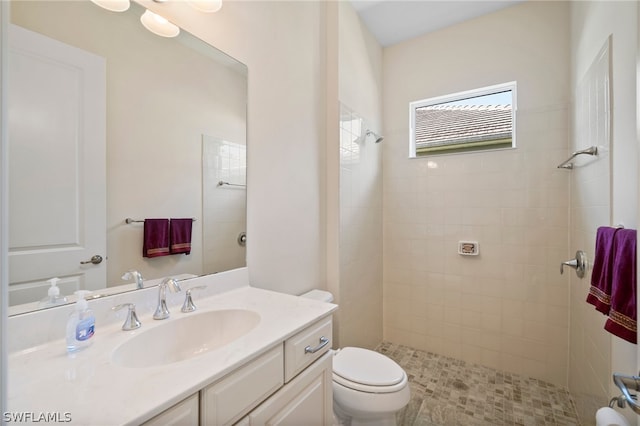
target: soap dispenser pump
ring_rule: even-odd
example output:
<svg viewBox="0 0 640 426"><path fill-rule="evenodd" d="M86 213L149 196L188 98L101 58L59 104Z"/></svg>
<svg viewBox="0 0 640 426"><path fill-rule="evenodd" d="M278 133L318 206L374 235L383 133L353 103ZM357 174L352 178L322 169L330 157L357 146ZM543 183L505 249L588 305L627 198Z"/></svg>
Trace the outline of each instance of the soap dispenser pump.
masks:
<svg viewBox="0 0 640 426"><path fill-rule="evenodd" d="M48 307L66 304L67 302L67 298L63 296L60 296L60 290L57 284L60 279L56 277L46 281L50 284L47 297L42 299L39 303L39 307Z"/></svg>
<svg viewBox="0 0 640 426"><path fill-rule="evenodd" d="M91 292L83 289L75 292L77 299L74 312L68 318L66 330L67 352L74 352L85 348L91 345L93 336L95 331L95 317L92 310L88 308L88 303L85 297Z"/></svg>

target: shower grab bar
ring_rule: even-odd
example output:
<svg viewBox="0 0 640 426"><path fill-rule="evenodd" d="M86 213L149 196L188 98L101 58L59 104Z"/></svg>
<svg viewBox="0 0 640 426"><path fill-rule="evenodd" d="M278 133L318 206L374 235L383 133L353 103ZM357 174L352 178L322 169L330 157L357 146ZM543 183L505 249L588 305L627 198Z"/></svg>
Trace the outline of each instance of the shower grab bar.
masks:
<svg viewBox="0 0 640 426"><path fill-rule="evenodd" d="M598 151L596 146L591 146L591 147L581 150L575 152L566 160L557 166L557 168L569 169L573 169L574 165L571 161L578 155L598 155Z"/></svg>
<svg viewBox="0 0 640 426"><path fill-rule="evenodd" d="M622 395L617 398L618 406L622 408L624 404L620 398L623 398L632 410L638 414L640 414L640 405L637 401L635 395L630 394L629 388L634 391L640 391L640 376L628 376L617 373L613 373L613 380L616 386L622 391Z"/></svg>
<svg viewBox="0 0 640 426"><path fill-rule="evenodd" d="M125 221L126 224L139 223L143 223L145 222L144 218L143 220L134 219L130 218L126 218ZM197 219L195 218L191 218L194 223Z"/></svg>
<svg viewBox="0 0 640 426"><path fill-rule="evenodd" d="M243 184L237 184L231 183L224 181L220 180L217 185L218 186L222 186L226 185L230 186L245 187L247 186Z"/></svg>

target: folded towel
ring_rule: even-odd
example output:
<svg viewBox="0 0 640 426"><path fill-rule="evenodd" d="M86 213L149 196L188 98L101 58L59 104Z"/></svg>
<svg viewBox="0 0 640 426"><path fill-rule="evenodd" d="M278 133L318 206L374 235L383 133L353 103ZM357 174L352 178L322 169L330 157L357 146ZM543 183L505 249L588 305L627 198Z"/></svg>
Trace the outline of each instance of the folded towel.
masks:
<svg viewBox="0 0 640 426"><path fill-rule="evenodd" d="M588 296L586 301L595 306L597 310L601 312L605 315L609 313L611 302L611 292L613 265L613 248L614 236L619 230L618 228L606 227L599 227L597 230L595 250L591 280L591 285Z"/></svg>
<svg viewBox="0 0 640 426"><path fill-rule="evenodd" d="M615 335L632 343L637 343L636 277L636 249L637 231L630 229L620 229L614 236L614 255L612 279L611 308L608 319L605 325L605 329Z"/></svg>
<svg viewBox="0 0 640 426"><path fill-rule="evenodd" d="M187 255L190 254L191 248L192 227L193 219L191 218L183 218L179 219L170 219L170 250L171 254L178 254L183 253Z"/></svg>
<svg viewBox="0 0 640 426"><path fill-rule="evenodd" d="M169 219L144 219L143 257L150 257L148 258L169 255Z"/></svg>

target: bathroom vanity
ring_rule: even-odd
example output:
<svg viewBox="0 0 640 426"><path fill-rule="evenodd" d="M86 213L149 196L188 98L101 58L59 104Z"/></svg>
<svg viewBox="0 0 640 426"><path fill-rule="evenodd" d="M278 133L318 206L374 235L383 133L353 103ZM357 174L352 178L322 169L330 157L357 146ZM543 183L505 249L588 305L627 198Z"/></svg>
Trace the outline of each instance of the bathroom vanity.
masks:
<svg viewBox="0 0 640 426"><path fill-rule="evenodd" d="M235 271L181 281L182 292L168 295L167 302L172 315L168 320L154 321L151 317L157 298L157 289L153 288L92 301L90 306L96 313L96 332L93 345L71 356L64 351L64 321L73 305L12 317L9 322L11 334L17 337L10 342L8 407L11 415L30 413L34 416L56 414L73 424L88 425L144 424L153 425L222 425L231 424L252 425L288 423L293 424L332 424L332 356L331 347L332 315L335 305L254 288L246 284L246 267ZM134 302L143 327L132 331L121 331L125 312L113 312L110 307L125 302ZM194 294L196 312L184 313L180 311L186 289L204 285L206 289ZM20 330L32 328L41 324L40 332L23 342L18 337ZM63 327L57 333L55 324L63 322Z"/></svg>

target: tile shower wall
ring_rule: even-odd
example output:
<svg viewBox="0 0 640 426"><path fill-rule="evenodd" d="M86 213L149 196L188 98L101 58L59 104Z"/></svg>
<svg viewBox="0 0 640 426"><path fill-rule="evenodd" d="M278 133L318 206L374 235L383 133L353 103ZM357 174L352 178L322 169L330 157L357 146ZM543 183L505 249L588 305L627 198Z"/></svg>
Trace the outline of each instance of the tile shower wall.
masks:
<svg viewBox="0 0 640 426"><path fill-rule="evenodd" d="M365 133L369 126L362 117L342 104L340 114L340 280L339 341L344 345L364 347L373 349L381 341L382 321L382 240L382 145L374 143L374 137L366 137Z"/></svg>
<svg viewBox="0 0 640 426"><path fill-rule="evenodd" d="M610 224L610 209L609 124L610 109L608 98L596 97L601 102L589 102L588 98L598 92L602 93L603 86L608 85L609 54L607 49L607 55L594 64L576 88L576 107L574 111L574 145L573 150L583 149L589 146L599 146L600 154L592 159L579 161L580 167L576 167L571 174L571 247L584 250L588 257L593 259L594 253L596 228ZM605 404L609 390L611 357L611 335L603 329L605 317L585 302L591 282L591 267L583 279L571 276L571 326L570 363L572 372L569 382L570 388L574 395L578 411L585 420L592 419L597 409Z"/></svg>
<svg viewBox="0 0 640 426"><path fill-rule="evenodd" d="M239 244L238 239L239 234L246 231L246 146L206 135L203 135L203 237L203 273L213 273L236 268L246 266L246 247ZM234 185L219 185L220 180Z"/></svg>
<svg viewBox="0 0 640 426"><path fill-rule="evenodd" d="M559 274L559 263L568 256L569 176L555 167L567 157L569 81L568 24L568 2L528 2L385 49L384 68L386 143L384 161L384 338L389 341L567 386L568 358L569 276ZM516 149L408 159L408 102L514 80L518 85ZM473 258L457 255L458 240L479 240L480 255Z"/></svg>

